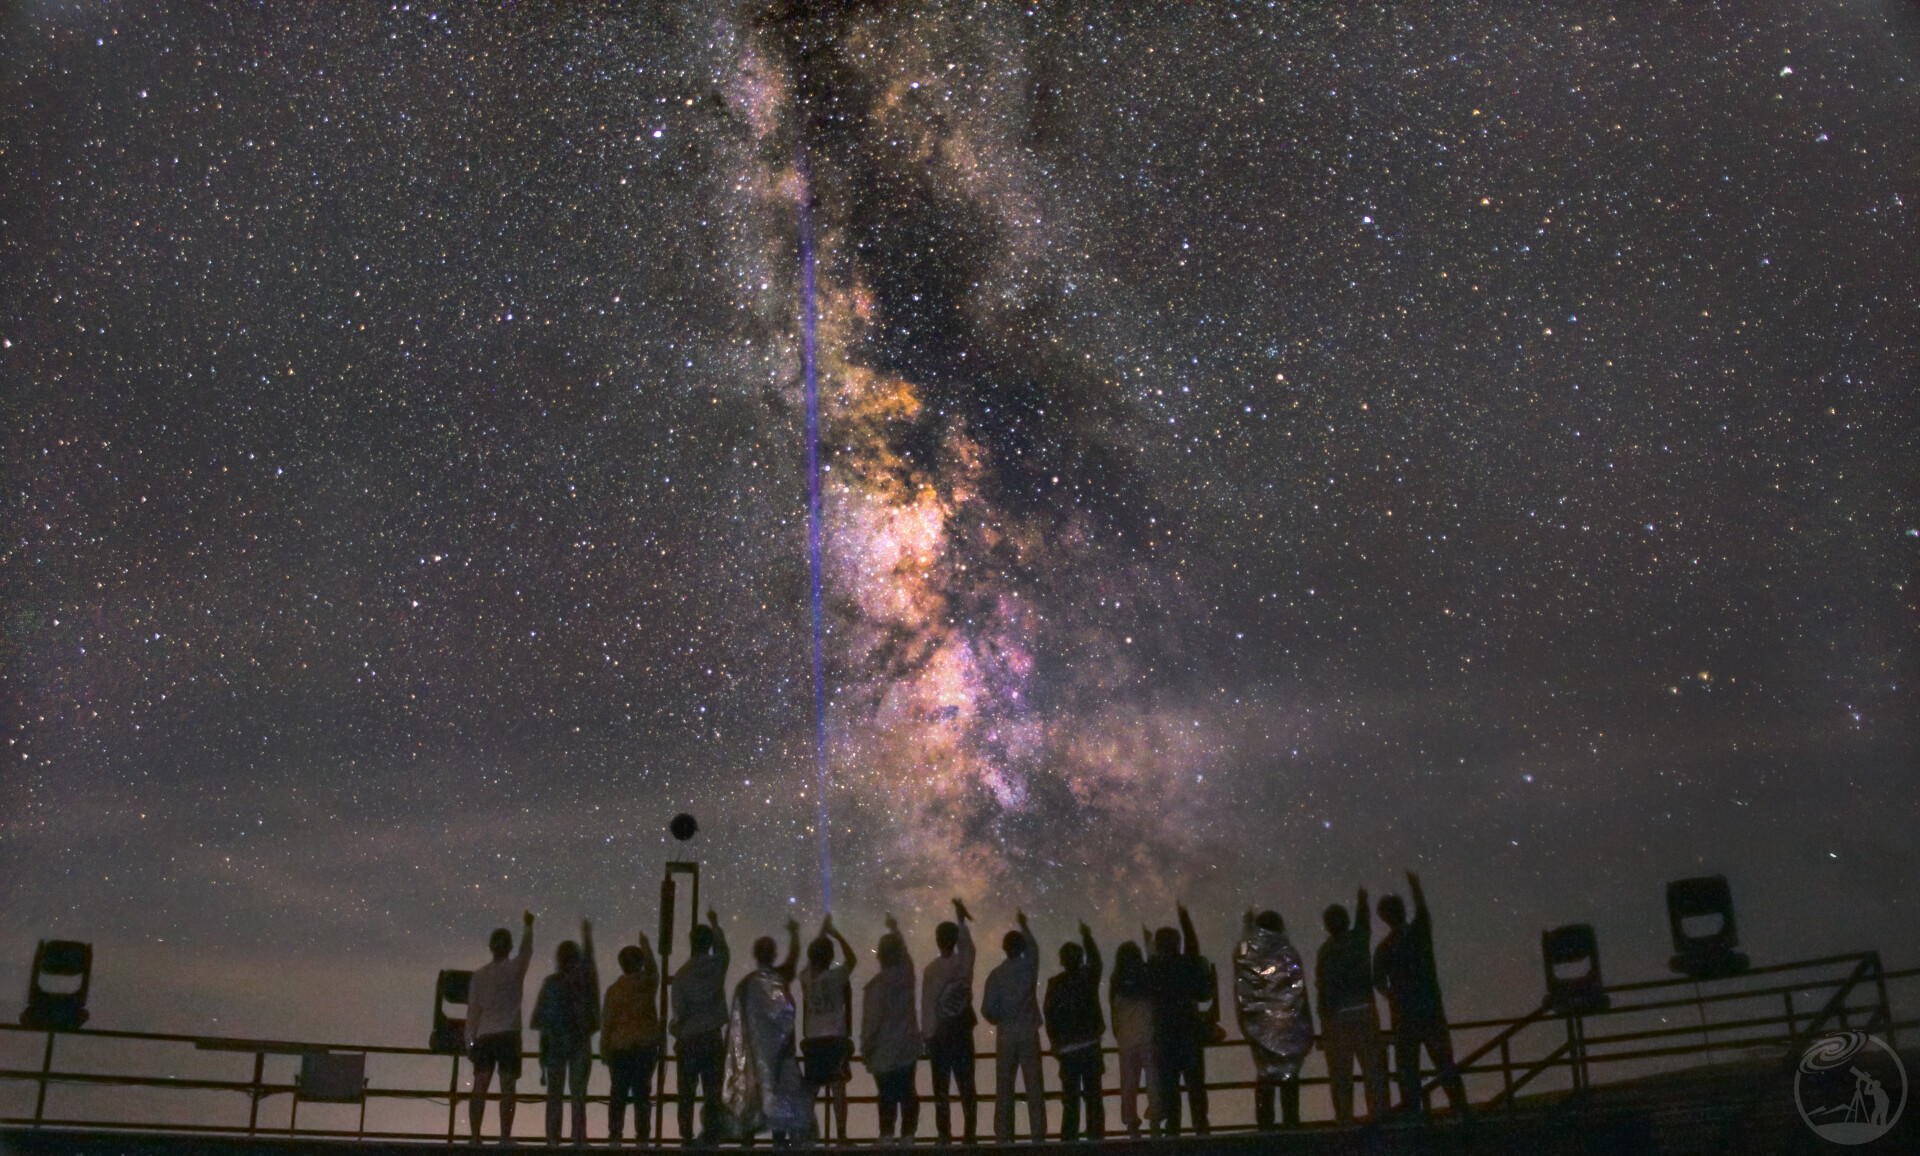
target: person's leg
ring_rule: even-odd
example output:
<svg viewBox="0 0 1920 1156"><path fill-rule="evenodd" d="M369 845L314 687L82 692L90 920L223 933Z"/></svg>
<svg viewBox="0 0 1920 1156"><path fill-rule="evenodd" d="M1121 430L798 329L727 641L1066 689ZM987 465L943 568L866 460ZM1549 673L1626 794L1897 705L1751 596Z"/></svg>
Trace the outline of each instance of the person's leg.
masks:
<svg viewBox="0 0 1920 1156"><path fill-rule="evenodd" d="M718 1141L717 1128L724 1111L722 1077L724 1058L723 1040L719 1032L715 1032L703 1053L700 1082L702 1096L701 1109L701 1134L703 1138Z"/></svg>
<svg viewBox="0 0 1920 1156"><path fill-rule="evenodd" d="M962 1112L962 1136L965 1143L972 1144L977 1141L977 1077L973 1035L969 1030L957 1042L959 1053L956 1057L955 1081Z"/></svg>
<svg viewBox="0 0 1920 1156"><path fill-rule="evenodd" d="M901 1122L900 1137L910 1143L917 1135L920 1111L920 1100L916 1088L917 1062L907 1066L900 1075L901 1085Z"/></svg>
<svg viewBox="0 0 1920 1156"><path fill-rule="evenodd" d="M1269 1131L1274 1127L1273 1082L1256 1068L1253 1093L1254 1099L1254 1114L1257 1128L1262 1131ZM1256 1052L1256 1065L1259 1058Z"/></svg>
<svg viewBox="0 0 1920 1156"><path fill-rule="evenodd" d="M695 1095L698 1084L698 1067L687 1040L683 1038L678 1041L675 1066L676 1118L680 1140L684 1144L695 1138Z"/></svg>
<svg viewBox="0 0 1920 1156"><path fill-rule="evenodd" d="M1047 1123L1039 1039L1037 1033L1021 1043L1020 1064L1027 1103L1031 1132L1036 1143L1045 1142L1047 1134Z"/></svg>
<svg viewBox="0 0 1920 1156"><path fill-rule="evenodd" d="M847 1094L848 1080L839 1078L829 1087L836 1132L836 1137L843 1142L847 1137L847 1128L848 1106Z"/></svg>
<svg viewBox="0 0 1920 1156"><path fill-rule="evenodd" d="M1329 1080L1329 1092L1337 1123L1350 1124L1353 1119L1353 1070L1355 1041L1351 1015L1345 1012L1337 1012L1327 1017L1323 1027L1322 1044Z"/></svg>
<svg viewBox="0 0 1920 1156"><path fill-rule="evenodd" d="M609 1078L608 1102L606 1113L606 1132L610 1144L619 1145L624 1135L624 1120L628 1105L633 1096L634 1057L632 1053L620 1052L603 1055Z"/></svg>
<svg viewBox="0 0 1920 1156"><path fill-rule="evenodd" d="M1420 1039L1414 1032L1398 1030L1397 1024L1393 1048L1401 1094L1401 1111L1417 1114L1424 1112L1425 1105L1421 1090L1419 1057Z"/></svg>
<svg viewBox="0 0 1920 1156"><path fill-rule="evenodd" d="M878 1139L883 1142L892 1138L896 1118L900 1105L888 1074L876 1075L878 1124Z"/></svg>
<svg viewBox="0 0 1920 1156"><path fill-rule="evenodd" d="M995 1094L994 1129L996 1140L1001 1144L1011 1143L1014 1135L1014 1080L1018 1068L1019 1056L1017 1043L1002 1034L997 1043L995 1058Z"/></svg>
<svg viewBox="0 0 1920 1156"><path fill-rule="evenodd" d="M651 1090L659 1055L659 1048L645 1048L635 1053L634 1068L634 1082L631 1095L635 1113L633 1135L637 1144L644 1146L651 1138L651 1115L652 1105Z"/></svg>
<svg viewBox="0 0 1920 1156"><path fill-rule="evenodd" d="M1086 1076L1087 1105L1086 1110L1086 1135L1096 1142L1104 1139L1105 1127L1104 1092L1103 1087L1104 1064L1097 1046L1089 1060Z"/></svg>
<svg viewBox="0 0 1920 1156"><path fill-rule="evenodd" d="M480 1144L481 1134L486 1098L494 1075L495 1065L492 1060L476 1060L474 1066L473 1088L469 1111L470 1132L473 1143Z"/></svg>
<svg viewBox="0 0 1920 1156"><path fill-rule="evenodd" d="M1370 1123L1377 1123L1390 1111L1389 1084L1384 1046L1381 1040L1377 1012L1369 1006L1362 1022L1357 1050L1366 1090L1367 1105Z"/></svg>
<svg viewBox="0 0 1920 1156"><path fill-rule="evenodd" d="M1203 1136L1210 1133L1209 1100L1206 1084L1205 1063L1206 1057L1204 1047L1196 1047L1187 1075L1189 1103L1194 1133Z"/></svg>
<svg viewBox="0 0 1920 1156"><path fill-rule="evenodd" d="M1141 1060L1140 1049L1133 1047L1120 1049L1117 1056L1120 1118L1124 1129L1131 1135L1137 1134L1140 1126L1140 1118L1138 1110L1139 1080L1144 1066Z"/></svg>
<svg viewBox="0 0 1920 1156"><path fill-rule="evenodd" d="M1450 1107L1455 1114L1465 1114L1468 1106L1463 1080L1455 1064L1449 1027L1443 1020L1429 1026L1425 1036L1425 1042L1448 1099Z"/></svg>
<svg viewBox="0 0 1920 1156"><path fill-rule="evenodd" d="M499 1074L500 1086L498 1113L501 1139L503 1143L511 1143L514 1137L514 1123L517 1107L517 1074L503 1069Z"/></svg>
<svg viewBox="0 0 1920 1156"><path fill-rule="evenodd" d="M1171 1137L1179 1134L1181 1115L1179 1093L1179 1080L1184 1069L1179 1057L1166 1054L1156 1055L1154 1086L1159 1090L1156 1133Z"/></svg>
<svg viewBox="0 0 1920 1156"><path fill-rule="evenodd" d="M1278 1088L1282 1122L1288 1127L1297 1127L1300 1122L1300 1087L1297 1077L1280 1080Z"/></svg>
<svg viewBox="0 0 1920 1156"><path fill-rule="evenodd" d="M949 1085L954 1073L949 1058L949 1052L942 1041L936 1041L929 1047L932 1100L935 1116L937 1138L943 1143L951 1142L951 1123L949 1107Z"/></svg>
<svg viewBox="0 0 1920 1156"><path fill-rule="evenodd" d="M587 1116L587 1086L591 1070L592 1058L590 1047L585 1047L568 1061L572 1111L571 1116L570 1137L574 1146L585 1146L588 1137Z"/></svg>
<svg viewBox="0 0 1920 1156"><path fill-rule="evenodd" d="M1057 1066L1061 1091L1062 1110L1060 1139L1064 1142L1072 1142L1078 1138L1081 1107L1079 1089L1079 1078L1073 1057L1057 1057Z"/></svg>
<svg viewBox="0 0 1920 1156"><path fill-rule="evenodd" d="M563 1057L554 1057L550 1062L542 1061L546 1087L545 1106L545 1132L546 1142L549 1147L557 1146L561 1136L566 1070L566 1063Z"/></svg>

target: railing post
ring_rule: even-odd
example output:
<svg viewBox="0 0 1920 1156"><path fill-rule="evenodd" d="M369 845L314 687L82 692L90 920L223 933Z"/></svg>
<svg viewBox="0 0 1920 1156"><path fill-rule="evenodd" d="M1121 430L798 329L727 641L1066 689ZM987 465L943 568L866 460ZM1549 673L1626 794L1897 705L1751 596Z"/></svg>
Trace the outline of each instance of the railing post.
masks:
<svg viewBox="0 0 1920 1156"><path fill-rule="evenodd" d="M33 1125L36 1129L41 1126L49 1082L56 1033L49 1029L44 1052L42 1069L38 1081L38 1088Z"/></svg>
<svg viewBox="0 0 1920 1156"><path fill-rule="evenodd" d="M258 1109L263 1092L264 1052L256 1052L252 1076L252 1083L249 1090L250 1100L248 1135L254 1135L257 1130Z"/></svg>
<svg viewBox="0 0 1920 1156"><path fill-rule="evenodd" d="M1513 1076L1510 1043L1510 1038L1503 1038L1500 1043L1501 1062L1504 1088L1503 1096L1509 1115L1514 1110L1513 1085Z"/></svg>
<svg viewBox="0 0 1920 1156"><path fill-rule="evenodd" d="M451 1072L448 1097L449 1101L449 1113L447 1129L447 1142L450 1146L455 1142L457 1122L459 1055L456 1051L452 1057Z"/></svg>
<svg viewBox="0 0 1920 1156"><path fill-rule="evenodd" d="M1893 1021L1884 968L1876 950L1869 953L1872 961L1872 970L1876 985L1878 1000L1878 1015L1881 1023L1887 1026L1891 1036L1891 1025Z"/></svg>

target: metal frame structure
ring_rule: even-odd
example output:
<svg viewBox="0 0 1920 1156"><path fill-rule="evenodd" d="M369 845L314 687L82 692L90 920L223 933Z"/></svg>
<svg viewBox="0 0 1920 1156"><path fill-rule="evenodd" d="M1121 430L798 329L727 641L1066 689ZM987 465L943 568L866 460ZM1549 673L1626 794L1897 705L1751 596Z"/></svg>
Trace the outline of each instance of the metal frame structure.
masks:
<svg viewBox="0 0 1920 1156"><path fill-rule="evenodd" d="M1548 1073L1564 1072L1565 1094L1543 1093L1547 1102L1576 1103L1596 1085L1590 1074L1595 1067L1658 1064L1672 1068L1700 1066L1689 1058L1721 1056L1731 1051L1790 1058L1829 1029L1852 1028L1882 1032L1896 1048L1900 1033L1920 1028L1920 1018L1895 1018L1889 986L1920 979L1920 967L1888 971L1875 951L1755 968L1738 977L1698 986L1685 977L1609 986L1612 1007L1581 1016L1560 1016L1545 1006L1518 1018L1463 1022L1451 1026L1456 1040L1491 1033L1458 1062L1462 1076L1481 1089L1477 1104L1500 1111L1516 1110L1523 1090L1542 1086ZM34 1115L0 1118L0 1126L99 1129L161 1134L257 1134L262 1100L295 1092L293 1083L265 1080L265 1057L335 1051L365 1052L376 1064L380 1057L445 1057L427 1048L308 1043L91 1029L48 1032L40 1069L0 1068L0 1080L37 1084ZM249 1105L245 1123L172 1123L126 1119L56 1117L45 1113L47 1090L52 1085L221 1091L244 1095ZM55 1040L60 1038L139 1041L253 1055L252 1079L185 1078L146 1072L63 1071L54 1069ZM449 1093L435 1086L376 1084L370 1076L366 1098L390 1102L446 1102ZM458 1141L451 1124L443 1137L435 1130L353 1132L321 1129L298 1129L300 1137ZM1251 1080L1218 1080L1207 1083L1210 1093L1252 1090ZM36 1030L0 1023L0 1031L38 1035ZM1305 1087L1325 1086L1325 1075L1301 1077ZM873 1095L849 1095L850 1104L874 1104ZM673 864L681 872L698 878L695 864ZM1229 1040L1215 1050L1243 1050L1242 1041ZM1633 1017L1663 1021L1656 1026L1634 1026ZM541 1103L540 1095L521 1094L520 1103ZM664 1120L665 1095L656 1099L658 1118ZM1424 1091L1429 1098L1439 1081L1430 1079ZM1712 1011L1734 1013L1709 1022Z"/></svg>

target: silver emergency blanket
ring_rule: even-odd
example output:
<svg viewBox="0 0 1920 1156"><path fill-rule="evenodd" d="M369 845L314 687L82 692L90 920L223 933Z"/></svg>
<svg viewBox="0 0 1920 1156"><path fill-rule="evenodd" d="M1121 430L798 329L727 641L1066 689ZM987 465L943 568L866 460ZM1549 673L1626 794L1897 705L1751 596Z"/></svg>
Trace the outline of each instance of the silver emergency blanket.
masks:
<svg viewBox="0 0 1920 1156"><path fill-rule="evenodd" d="M728 1132L742 1140L766 1128L798 1140L811 1137L813 1090L805 1083L795 1051L795 1006L786 980L775 970L761 968L745 978L737 985L731 1005L722 1083L722 1100L728 1112Z"/></svg>
<svg viewBox="0 0 1920 1156"><path fill-rule="evenodd" d="M1259 1074L1270 1081L1295 1079L1305 1056L1312 1049L1314 1034L1304 964L1284 933L1250 924L1234 953L1234 986L1238 1019L1242 1034L1251 1044Z"/></svg>

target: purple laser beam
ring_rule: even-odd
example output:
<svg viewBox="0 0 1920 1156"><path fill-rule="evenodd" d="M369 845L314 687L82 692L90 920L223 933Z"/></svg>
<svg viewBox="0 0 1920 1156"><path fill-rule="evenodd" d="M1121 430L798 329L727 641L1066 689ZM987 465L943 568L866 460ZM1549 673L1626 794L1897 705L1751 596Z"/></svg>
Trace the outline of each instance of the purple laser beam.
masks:
<svg viewBox="0 0 1920 1156"><path fill-rule="evenodd" d="M812 239L812 193L804 145L796 153L801 195L799 210L799 254L802 290L802 369L805 393L809 547L812 618L812 649L819 784L818 815L822 872L823 906L831 911L831 892L827 795L828 777L823 649L822 571L822 503L820 483L818 399L816 357L815 267Z"/></svg>

